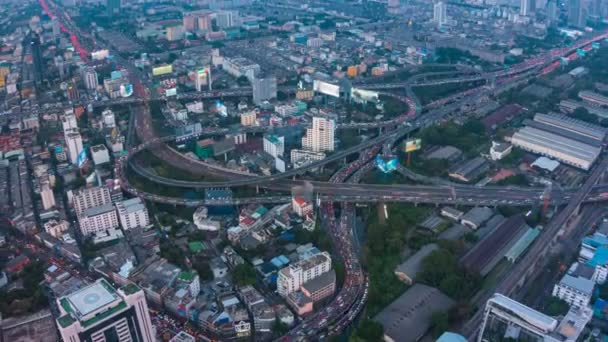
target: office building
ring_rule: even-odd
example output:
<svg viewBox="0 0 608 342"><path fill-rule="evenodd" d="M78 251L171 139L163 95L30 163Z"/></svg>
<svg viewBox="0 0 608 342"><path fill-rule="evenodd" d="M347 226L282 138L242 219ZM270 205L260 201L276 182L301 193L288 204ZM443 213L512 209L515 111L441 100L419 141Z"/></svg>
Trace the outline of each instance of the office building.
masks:
<svg viewBox="0 0 608 342"><path fill-rule="evenodd" d="M525 121L526 126L514 134L511 139L513 145L528 151L553 158L566 164L585 170L589 170L602 151L602 143L607 132L601 127L560 115L536 114L533 121L529 120Z"/></svg>
<svg viewBox="0 0 608 342"><path fill-rule="evenodd" d="M232 27L239 26L239 16L238 12L234 11L218 11L216 14L216 22L217 26L221 29L231 28Z"/></svg>
<svg viewBox="0 0 608 342"><path fill-rule="evenodd" d="M263 143L263 150L274 158L276 158L283 155L285 146L284 137L280 136L277 136L273 134L269 134L264 136Z"/></svg>
<svg viewBox="0 0 608 342"><path fill-rule="evenodd" d="M278 274L277 289L279 294L284 297L293 292L298 291L303 284L331 270L331 258L328 252L322 252L304 260L299 261L280 270Z"/></svg>
<svg viewBox="0 0 608 342"><path fill-rule="evenodd" d="M121 0L107 0L106 3L107 14L110 19L119 14L120 14L121 4Z"/></svg>
<svg viewBox="0 0 608 342"><path fill-rule="evenodd" d="M267 76L263 76L255 75L252 81L253 101L255 104L259 105L263 102L268 100L275 99L277 95L277 82L275 77Z"/></svg>
<svg viewBox="0 0 608 342"><path fill-rule="evenodd" d="M520 15L525 16L530 16L535 10L535 0L521 0L520 3Z"/></svg>
<svg viewBox="0 0 608 342"><path fill-rule="evenodd" d="M197 29L200 31L211 31L212 29L212 19L210 14L205 14L207 15L202 15L197 18Z"/></svg>
<svg viewBox="0 0 608 342"><path fill-rule="evenodd" d="M98 86L99 84L98 79L98 75L94 68L90 67L84 69L83 74L84 83L86 88L87 89L91 90L95 90Z"/></svg>
<svg viewBox="0 0 608 342"><path fill-rule="evenodd" d="M68 151L69 159L72 164L77 165L78 161L78 157L83 150L82 138L80 134L75 129L70 132L65 134L65 140L67 147Z"/></svg>
<svg viewBox="0 0 608 342"><path fill-rule="evenodd" d="M52 189L49 184L50 183L45 183L41 185L40 195L42 200L43 208L44 210L48 210L54 207L56 203L55 201L55 197Z"/></svg>
<svg viewBox="0 0 608 342"><path fill-rule="evenodd" d="M315 152L319 152L334 151L335 145L334 138L336 125L333 119L322 117L313 117L313 121L312 128L307 129L306 135L302 139L302 148Z"/></svg>
<svg viewBox="0 0 608 342"><path fill-rule="evenodd" d="M559 6L557 2L559 0L548 0L545 7L547 19L549 25L554 26L558 24L559 20L560 13L559 12Z"/></svg>
<svg viewBox="0 0 608 342"><path fill-rule="evenodd" d="M91 146L90 149L93 161L96 166L111 162L110 161L110 159L109 152L105 145L101 144L99 145Z"/></svg>
<svg viewBox="0 0 608 342"><path fill-rule="evenodd" d="M80 189L75 191L72 195L72 201L77 215L83 212L87 209L107 204L112 203L109 187L102 186L104 187L93 187Z"/></svg>
<svg viewBox="0 0 608 342"><path fill-rule="evenodd" d="M99 279L94 283L58 299L58 305L60 312L60 317L56 320L58 329L64 342L97 341L140 342L155 342L155 329L152 325L144 292L136 284L129 284L117 290L104 279Z"/></svg>
<svg viewBox="0 0 608 342"><path fill-rule="evenodd" d="M578 28L585 28L587 19L587 13L586 9L584 5L584 0L567 0L568 20L568 24L573 27Z"/></svg>
<svg viewBox="0 0 608 342"><path fill-rule="evenodd" d="M442 1L438 1L434 3L433 8L433 19L436 24L440 27L446 24L447 22L447 6L446 2Z"/></svg>
<svg viewBox="0 0 608 342"><path fill-rule="evenodd" d="M136 197L131 199L125 200L116 204L120 222L122 228L126 230L139 227L145 227L150 224L148 212L144 202L140 198Z"/></svg>
<svg viewBox="0 0 608 342"><path fill-rule="evenodd" d="M117 228L119 225L118 217L116 211L112 203L106 204L86 209L78 216L80 229L83 236L88 236L94 234L103 233L109 230Z"/></svg>
<svg viewBox="0 0 608 342"><path fill-rule="evenodd" d="M40 36L35 33L31 33L29 40L29 45L31 50L33 67L34 79L37 85L38 85L42 82L44 73L45 73L44 63L42 55Z"/></svg>
<svg viewBox="0 0 608 342"><path fill-rule="evenodd" d="M567 273L560 281L560 282L554 285L552 295L561 299L573 306L582 307L586 307L589 303L593 295L593 290L596 282L581 276L574 276Z"/></svg>

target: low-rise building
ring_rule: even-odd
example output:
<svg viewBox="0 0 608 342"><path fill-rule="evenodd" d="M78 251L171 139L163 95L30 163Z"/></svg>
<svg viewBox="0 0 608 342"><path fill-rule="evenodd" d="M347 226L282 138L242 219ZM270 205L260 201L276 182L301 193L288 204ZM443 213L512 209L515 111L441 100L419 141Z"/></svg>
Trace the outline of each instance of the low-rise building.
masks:
<svg viewBox="0 0 608 342"><path fill-rule="evenodd" d="M552 295L561 299L571 305L579 307L586 307L589 303L593 295L593 291L595 283L591 280L581 277L577 277L567 274L553 287Z"/></svg>
<svg viewBox="0 0 608 342"><path fill-rule="evenodd" d="M395 275L403 282L409 285L412 285L418 272L421 270L424 259L428 256L433 252L439 249L439 246L436 244L428 244L424 246L395 269Z"/></svg>
<svg viewBox="0 0 608 342"><path fill-rule="evenodd" d="M105 164L110 162L110 158L108 150L105 145L101 144L99 145L91 146L90 150L91 152L92 158L95 165L100 165Z"/></svg>
<svg viewBox="0 0 608 342"><path fill-rule="evenodd" d="M331 296L335 293L336 285L336 276L335 271L331 270L328 272L326 272L315 278L303 284L300 289L303 294L308 297L313 301L313 305Z"/></svg>

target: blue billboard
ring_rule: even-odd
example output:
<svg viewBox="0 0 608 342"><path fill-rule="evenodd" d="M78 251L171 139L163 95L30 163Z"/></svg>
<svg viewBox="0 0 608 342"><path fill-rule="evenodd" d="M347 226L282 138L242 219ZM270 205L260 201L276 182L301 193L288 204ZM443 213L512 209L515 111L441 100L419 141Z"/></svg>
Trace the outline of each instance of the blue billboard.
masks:
<svg viewBox="0 0 608 342"><path fill-rule="evenodd" d="M87 159L86 150L84 149L78 154L77 161L78 167L80 168L86 163Z"/></svg>
<svg viewBox="0 0 608 342"><path fill-rule="evenodd" d="M381 155L377 155L376 160L375 158L377 168L385 173L390 173L397 169L398 162L397 157L395 156L385 157Z"/></svg>

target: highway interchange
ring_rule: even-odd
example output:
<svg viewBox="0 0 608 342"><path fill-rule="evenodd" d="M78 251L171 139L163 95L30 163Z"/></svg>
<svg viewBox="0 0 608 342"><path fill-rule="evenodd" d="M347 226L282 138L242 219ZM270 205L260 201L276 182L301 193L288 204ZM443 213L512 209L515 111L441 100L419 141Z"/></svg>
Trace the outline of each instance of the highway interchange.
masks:
<svg viewBox="0 0 608 342"><path fill-rule="evenodd" d="M288 179L304 172L359 152L359 159L344 167L327 182L312 182L315 191L324 202L321 206L321 216L333 239L340 257L344 260L347 267L345 283L330 305L322 309L289 332L282 340L294 340L306 335L318 337L321 332L328 329L333 333L340 331L354 320L363 307L367 296L368 283L358 259L348 223L353 214L352 205L342 203L342 216L336 221L333 202L356 202L372 200L382 201L399 200L421 203L460 203L463 199L471 205L486 201L505 201L506 205L534 204L542 197L542 189L486 187L480 188L450 185L413 186L399 185L392 186L358 185L357 171L368 169L372 159L384 144L393 144L416 129L433 124L450 115L452 111L471 100L475 101L496 89L482 88L477 93L462 97L453 104L420 116L418 112L406 113L399 118L394 130L345 151L341 151L320 162L312 163L304 169L292 170L281 175L260 177L238 173L187 158L164 144L154 134L147 104L150 94L142 82L143 77L136 72L131 74L136 89L137 97L143 99L142 105L136 106L133 123L140 140L148 143L130 149L128 154L118 160L117 174L122 180L123 190L150 200L167 201L166 197L146 193L130 185L125 172L133 155L153 145L152 154L171 164L198 173L215 175L235 179L230 181L211 184L207 183L172 180L144 173L140 167L140 173L162 184L183 187L198 188L241 185L284 186L283 191L303 182ZM595 185L608 166L608 158L603 158L590 175L583 187L575 191L554 192L551 197L555 204L567 203L566 207L558 213L521 261L516 264L511 276L501 280L495 289L502 293L509 294L516 290L539 262L549 246L555 241L557 234L578 210L582 201L604 199L607 188ZM545 55L527 61L509 70L485 75L485 79L505 78L496 83L497 89L522 80L515 75L541 67L574 50L593 41L606 38L607 34L603 33L567 49L555 49ZM480 315L480 310L464 329L470 336L474 336ZM218 96L218 94L197 94L196 96ZM343 183L353 176L354 183ZM127 62L118 62L127 67ZM408 101L415 102L410 96ZM185 202L176 204L192 204Z"/></svg>

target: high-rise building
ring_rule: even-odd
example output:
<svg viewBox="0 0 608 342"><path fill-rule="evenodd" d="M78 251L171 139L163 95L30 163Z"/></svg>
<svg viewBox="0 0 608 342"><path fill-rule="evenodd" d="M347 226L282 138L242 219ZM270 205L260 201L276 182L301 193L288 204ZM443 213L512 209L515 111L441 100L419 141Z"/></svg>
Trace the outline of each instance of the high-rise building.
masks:
<svg viewBox="0 0 608 342"><path fill-rule="evenodd" d="M208 31L212 29L212 20L210 14L206 14L198 16L197 21L197 29L200 31Z"/></svg>
<svg viewBox="0 0 608 342"><path fill-rule="evenodd" d="M557 0L549 0L546 5L546 10L547 20L549 25L554 26L558 24L559 18L559 9L558 5Z"/></svg>
<svg viewBox="0 0 608 342"><path fill-rule="evenodd" d="M271 134L264 136L263 143L263 150L274 158L276 158L283 155L284 151L284 137Z"/></svg>
<svg viewBox="0 0 608 342"><path fill-rule="evenodd" d="M253 79L252 83L253 97L253 102L258 105L265 101L270 100L276 98L277 94L277 82L275 77L267 77L256 75Z"/></svg>
<svg viewBox="0 0 608 342"><path fill-rule="evenodd" d="M73 101L78 100L80 95L78 89L75 85L70 83L71 84L68 84L66 91L66 93L68 100Z"/></svg>
<svg viewBox="0 0 608 342"><path fill-rule="evenodd" d="M150 318L148 307L143 290L133 283L116 289L104 279L99 279L94 283L58 299L58 305L60 312L60 317L56 320L58 329L63 340L67 342L103 341L130 342L155 342L155 331Z"/></svg>
<svg viewBox="0 0 608 342"><path fill-rule="evenodd" d="M74 192L72 196L72 202L74 206L77 216L81 213L86 209L112 203L111 195L109 188L105 186L99 187L92 187L88 188L80 189Z"/></svg>
<svg viewBox="0 0 608 342"><path fill-rule="evenodd" d="M191 32L195 31L197 26L197 17L192 13L185 13L183 17L182 24L184 28L184 30Z"/></svg>
<svg viewBox="0 0 608 342"><path fill-rule="evenodd" d="M116 207L118 211L120 223L122 228L126 230L139 227L147 227L150 223L147 209L144 203L140 198L136 197L131 199L125 200L116 204Z"/></svg>
<svg viewBox="0 0 608 342"><path fill-rule="evenodd" d="M322 252L281 269L278 274L277 285L278 293L283 296L286 296L293 292L298 291L303 284L331 270L331 256L326 252Z"/></svg>
<svg viewBox="0 0 608 342"><path fill-rule="evenodd" d="M313 117L313 121L312 128L307 129L306 135L302 139L302 144L303 148L311 151L318 152L333 151L335 147L334 138L336 125L334 120L324 117Z"/></svg>
<svg viewBox="0 0 608 342"><path fill-rule="evenodd" d="M108 17L112 18L120 13L121 5L121 0L108 0L106 1L106 5L107 13Z"/></svg>
<svg viewBox="0 0 608 342"><path fill-rule="evenodd" d="M568 0L568 24L573 27L578 28L584 28L586 25L587 16L587 12L583 2L583 0Z"/></svg>
<svg viewBox="0 0 608 342"><path fill-rule="evenodd" d="M55 39L59 38L60 34L61 34L59 22L58 18L54 17L53 17L51 21L52 23L52 35L54 39Z"/></svg>
<svg viewBox="0 0 608 342"><path fill-rule="evenodd" d="M86 89L93 90L97 88L99 84L98 79L98 75L94 68L90 67L84 69L83 73L83 77Z"/></svg>
<svg viewBox="0 0 608 342"><path fill-rule="evenodd" d="M229 11L221 10L223 11L218 11L216 14L216 23L219 28L222 29L234 27L239 25L238 21L239 17L239 15L237 11Z"/></svg>
<svg viewBox="0 0 608 342"><path fill-rule="evenodd" d="M43 78L44 72L44 68L42 54L40 38L41 37L37 34L34 33L30 35L29 43L32 55L32 59L34 70L34 79L37 84L41 83Z"/></svg>
<svg viewBox="0 0 608 342"><path fill-rule="evenodd" d="M86 209L78 215L79 226L83 236L89 236L93 234L103 233L116 228L120 225L115 207L110 203L106 204Z"/></svg>
<svg viewBox="0 0 608 342"><path fill-rule="evenodd" d="M62 127L65 135L73 130L78 130L77 120L72 110L67 110L64 114L62 118Z"/></svg>
<svg viewBox="0 0 608 342"><path fill-rule="evenodd" d="M66 144L68 149L69 159L72 164L77 165L78 161L78 157L83 150L82 138L79 132L73 129L69 132L66 132L65 137Z"/></svg>
<svg viewBox="0 0 608 342"><path fill-rule="evenodd" d="M54 194L52 189L48 183L44 183L41 187L40 193L44 210L47 210L52 208L56 205Z"/></svg>
<svg viewBox="0 0 608 342"><path fill-rule="evenodd" d="M535 0L521 0L520 3L520 14L523 16L530 16L535 10Z"/></svg>
<svg viewBox="0 0 608 342"><path fill-rule="evenodd" d="M447 4L443 1L438 1L434 3L433 11L433 15L434 21L438 26L442 26L446 24L447 22Z"/></svg>

